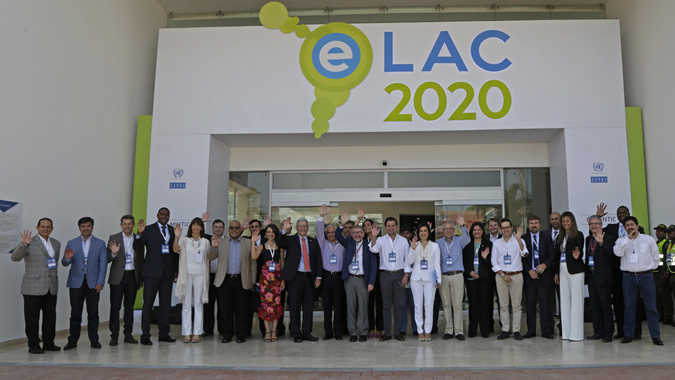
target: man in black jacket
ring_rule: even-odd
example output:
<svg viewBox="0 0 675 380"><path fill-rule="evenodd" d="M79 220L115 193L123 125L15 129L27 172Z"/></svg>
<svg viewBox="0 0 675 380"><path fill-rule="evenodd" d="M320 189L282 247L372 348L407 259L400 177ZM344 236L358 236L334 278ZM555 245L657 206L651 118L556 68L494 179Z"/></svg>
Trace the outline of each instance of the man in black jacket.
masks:
<svg viewBox="0 0 675 380"><path fill-rule="evenodd" d="M522 236L528 251L533 253L529 257L523 259L524 283L527 300L527 322L528 332L522 337L527 338L536 337L536 305L538 300L540 307L540 324L542 336L548 339L553 339L553 316L548 299L553 285L553 272L554 252L552 238L546 233L540 230L541 224L539 216L533 215L528 218L529 232Z"/></svg>
<svg viewBox="0 0 675 380"><path fill-rule="evenodd" d="M611 296L614 280L612 264L615 258L613 251L615 240L613 236L602 231L602 218L595 215L589 218L590 235L586 237L585 245L586 259L586 281L589 291L594 334L585 339L594 340L601 339L605 343L611 342L614 331Z"/></svg>

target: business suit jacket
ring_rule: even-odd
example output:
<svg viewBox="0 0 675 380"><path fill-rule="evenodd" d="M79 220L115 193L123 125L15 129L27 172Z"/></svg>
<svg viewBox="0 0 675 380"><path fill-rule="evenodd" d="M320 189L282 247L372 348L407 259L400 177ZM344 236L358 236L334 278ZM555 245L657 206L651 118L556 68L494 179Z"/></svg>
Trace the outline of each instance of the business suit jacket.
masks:
<svg viewBox="0 0 675 380"><path fill-rule="evenodd" d="M410 252L407 257L405 269L405 273L411 273L410 278L411 281L434 281L440 285L441 280L440 249L437 243L429 241L428 244L430 244L429 250L430 254L428 258L428 269L424 270L420 268L420 263L421 259L417 252L421 252L423 248L421 243L418 243L417 248L414 250L410 247Z"/></svg>
<svg viewBox="0 0 675 380"><path fill-rule="evenodd" d="M120 283L124 274L126 262L126 254L123 236L123 232L118 233L110 236L108 242L107 248L108 262L112 262L110 268L110 272L108 282L111 285L116 285ZM132 253L132 259L134 266L136 281L139 289L141 286L140 276L142 268L144 249L138 250L134 249ZM121 246L116 256L114 258L108 243L112 241ZM136 240L136 235L132 235L132 239Z"/></svg>
<svg viewBox="0 0 675 380"><path fill-rule="evenodd" d="M174 274L178 272L178 255L173 250L173 245L175 238L174 228L168 224L167 227L169 234L169 254L162 254L161 247L165 242L164 238L160 230L159 222L147 226L139 238L135 239L134 244L134 250L139 251L146 250L145 256L141 255L140 266L141 277L168 277L173 278Z"/></svg>
<svg viewBox="0 0 675 380"><path fill-rule="evenodd" d="M585 259L587 279L586 283L588 283L588 276L593 276L594 282L595 285L604 286L612 286L614 282L613 277L613 271L612 267L615 257L613 250L615 242L615 237L609 234L605 234L602 245L596 244L593 256L594 258L594 270L592 271L590 266L588 266L589 258L591 254L591 242L594 238L590 235L585 239L586 255L586 259Z"/></svg>
<svg viewBox="0 0 675 380"><path fill-rule="evenodd" d="M543 273L539 275L539 279L546 285L552 285L554 278L554 265L555 253L552 240L550 235L543 231L540 231L538 240L539 254L539 264L546 264L546 269ZM525 285L531 284L534 280L529 275L529 270L537 270L531 266L534 255L533 245L531 233L528 232L522 236L523 240L525 243L526 247L531 254L522 260L523 266L523 270L526 274L523 275Z"/></svg>
<svg viewBox="0 0 675 380"><path fill-rule="evenodd" d="M241 245L241 280L243 288L247 290L252 288L257 278L257 260L252 259L251 248L252 243L250 239L244 237L240 237ZM208 261L218 258L217 270L215 275L214 284L217 288L221 286L227 273L229 261L229 243L231 238L228 236L227 238L223 237L217 250L209 252L207 256Z"/></svg>
<svg viewBox="0 0 675 380"><path fill-rule="evenodd" d="M479 278L489 278L494 279L494 274L491 261L492 249L493 244L488 237L482 239L479 249L479 263L478 274ZM474 266L473 262L474 256L474 245L473 240L463 248L464 278L472 278L469 273L473 271ZM486 259L483 258L481 253L487 248L491 249Z"/></svg>
<svg viewBox="0 0 675 380"><path fill-rule="evenodd" d="M339 243L345 248L345 252L342 265L342 272L341 276L344 281L349 275L349 270L353 259L356 253L356 241L351 237L345 237L342 235L343 229L341 227L336 230L335 236ZM369 285L375 285L378 263L376 255L369 250L369 245L364 238L362 248L363 266L364 276L364 280L366 287Z"/></svg>
<svg viewBox="0 0 675 380"><path fill-rule="evenodd" d="M300 263L303 258L302 249L300 239L297 234L289 236L280 233L276 240L277 245L281 248L287 250L284 269L282 269L281 278L286 281L292 281L296 276ZM310 262L311 276L312 282L318 277L322 277L323 273L323 267L320 247L317 240L306 235L308 247L308 253Z"/></svg>
<svg viewBox="0 0 675 380"><path fill-rule="evenodd" d="M67 243L66 250L71 247L74 251L74 255L69 260L64 256L62 259L63 266L71 266L67 281L67 287L72 288L81 288L86 273L87 285L90 289L94 289L97 285L104 285L107 268L107 256L106 245L104 241L95 237L92 234L88 255L87 264L85 268L85 258L82 243L82 238L79 236L71 240Z"/></svg>
<svg viewBox="0 0 675 380"><path fill-rule="evenodd" d="M23 259L25 263L25 273L23 277L21 288L21 294L26 295L41 296L45 295L49 292L53 295L57 295L58 287L58 268L49 269L47 262L48 254L46 249L39 236L35 235L28 246L21 244L11 255L11 260L17 262ZM57 239L50 238L50 242L55 254L54 258L56 263L58 262L60 247L60 243Z"/></svg>
<svg viewBox="0 0 675 380"><path fill-rule="evenodd" d="M567 269L570 274L576 274L585 272L584 253L584 245L585 245L583 233L579 231L574 239L568 239L566 246L566 259ZM555 249L555 273L559 275L560 266L561 248L561 244L558 244ZM579 258L575 259L572 253L577 246L580 252Z"/></svg>

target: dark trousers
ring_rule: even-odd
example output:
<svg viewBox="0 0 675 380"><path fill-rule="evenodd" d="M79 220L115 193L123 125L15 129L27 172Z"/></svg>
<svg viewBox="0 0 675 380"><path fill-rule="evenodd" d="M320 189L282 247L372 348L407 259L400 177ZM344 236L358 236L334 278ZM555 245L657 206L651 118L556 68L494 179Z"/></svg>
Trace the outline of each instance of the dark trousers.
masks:
<svg viewBox="0 0 675 380"><path fill-rule="evenodd" d="M155 299L159 292L159 308L158 325L160 338L168 337L170 332L170 327L169 322L171 311L171 296L173 281L173 276L166 276L162 277L143 277L143 288L142 329L141 341L148 340L151 336L150 331L151 319L151 315Z"/></svg>
<svg viewBox="0 0 675 380"><path fill-rule="evenodd" d="M442 302L439 289L435 289L435 294L433 312L432 333L437 333L438 331L438 323L440 310Z"/></svg>
<svg viewBox="0 0 675 380"><path fill-rule="evenodd" d="M225 339L232 339L234 335L239 339L245 339L249 330L247 319L251 319L250 308L250 299L249 290L245 290L242 285L241 275L227 275L220 287L217 288L217 296L218 308L222 310L222 324L219 318L218 325L219 332Z"/></svg>
<svg viewBox="0 0 675 380"><path fill-rule="evenodd" d="M548 297L551 292L550 290L551 286L547 285L541 280L533 280L525 286L526 297L527 301L527 321L528 333L536 334L536 311L537 301L539 302L540 310L540 327L542 335L545 334L552 334L554 325L553 314L550 310L549 307Z"/></svg>
<svg viewBox="0 0 675 380"><path fill-rule="evenodd" d="M383 331L383 317L382 298L382 294L380 284L379 275L376 275L376 279L375 286L373 291L369 292L368 307L368 316L369 330ZM414 315L413 318L414 321Z"/></svg>
<svg viewBox="0 0 675 380"><path fill-rule="evenodd" d="M290 333L295 339L309 336L312 332L313 312L313 303L314 285L311 279L311 274L304 272L298 272L293 280L286 282L288 290L290 313ZM302 310L302 331L301 328L301 308Z"/></svg>
<svg viewBox="0 0 675 380"><path fill-rule="evenodd" d="M393 274L391 272L383 271L379 273L383 304L383 321L384 333L391 336L400 334L399 330L401 325L401 320L403 305L403 299L405 296L405 289L400 285L403 277L403 272L402 270L397 273ZM393 325L395 328L392 327L392 318L391 320L392 307L394 311L394 321ZM421 325L417 327L421 329Z"/></svg>
<svg viewBox="0 0 675 380"><path fill-rule="evenodd" d="M656 303L657 310L660 316L659 320L663 320L665 316L665 312L664 307L662 300L661 293L661 285L660 287L661 279L661 275L658 271L654 271L653 276L655 285Z"/></svg>
<svg viewBox="0 0 675 380"><path fill-rule="evenodd" d="M624 331L625 323L625 310L626 306L624 298L623 279L623 271L613 271L613 277L614 283L612 289L612 299L614 315L614 319L616 323L616 329L617 333L623 336L625 335ZM636 303L634 306L636 311L635 318L634 337L641 337L642 333L642 329L643 311L644 307L642 306L640 297L637 297Z"/></svg>
<svg viewBox="0 0 675 380"><path fill-rule="evenodd" d="M120 328L119 313L123 301L124 303L124 335L131 335L133 328L133 311L138 287L134 271L128 272L125 271L120 283L115 285L110 284L110 304L111 302L110 313L109 328L112 336L118 336Z"/></svg>
<svg viewBox="0 0 675 380"><path fill-rule="evenodd" d="M90 289L85 278L81 287L69 289L71 309L70 326L70 335L67 340L71 343L77 343L80 337L82 317L83 308L86 300L88 319L88 334L90 342L99 342L98 329L99 322L98 307L100 295L95 289Z"/></svg>
<svg viewBox="0 0 675 380"><path fill-rule="evenodd" d="M40 312L42 312L42 339L46 347L50 346L54 344L55 334L57 297L49 292L43 296L23 295L24 301L24 309L25 331L28 341L28 346L32 348L39 347L40 340L39 335L39 328Z"/></svg>
<svg viewBox="0 0 675 380"><path fill-rule="evenodd" d="M664 321L668 323L672 323L673 321L674 307L672 297L672 289L674 289L675 283L675 274L669 274L667 271L666 275L665 280L661 280L660 274L657 284L658 290L659 290L658 295L660 296L661 302L663 306L663 313Z"/></svg>
<svg viewBox="0 0 675 380"><path fill-rule="evenodd" d="M646 311L649 331L652 338L660 337L659 325L658 322L659 316L656 307L656 292L654 282L653 275L649 274L638 275L623 273L623 284L625 300L625 314L624 319L625 323L624 328L625 335L629 337L636 337L641 336L641 330L638 334L636 327L639 325L641 328L642 316L636 311L640 309L638 305L638 298L640 294L644 301L644 306Z"/></svg>
<svg viewBox="0 0 675 380"><path fill-rule="evenodd" d="M326 335L342 336L344 328L343 320L346 303L346 297L344 283L341 277L341 272L333 274L325 271L322 280L322 291L324 315L324 329Z"/></svg>
<svg viewBox="0 0 675 380"><path fill-rule="evenodd" d="M493 313L494 305L494 292L495 287L494 276L487 278L481 278L474 280L465 279L465 283L469 305L469 327L468 332L469 336L473 336L477 335L477 329L480 325L481 334L487 334L493 330L494 317Z"/></svg>
<svg viewBox="0 0 675 380"><path fill-rule="evenodd" d="M599 335L608 340L611 339L614 333L614 327L611 296L612 289L611 285L597 285L593 275L587 276L593 324L594 334Z"/></svg>
<svg viewBox="0 0 675 380"><path fill-rule="evenodd" d="M209 283L209 302L204 305L204 320L203 329L205 335L212 335L214 331L215 321L214 315L216 302L217 302L217 288L214 284L215 274L211 272ZM218 313L218 321L222 320L222 307L219 305L217 313Z"/></svg>

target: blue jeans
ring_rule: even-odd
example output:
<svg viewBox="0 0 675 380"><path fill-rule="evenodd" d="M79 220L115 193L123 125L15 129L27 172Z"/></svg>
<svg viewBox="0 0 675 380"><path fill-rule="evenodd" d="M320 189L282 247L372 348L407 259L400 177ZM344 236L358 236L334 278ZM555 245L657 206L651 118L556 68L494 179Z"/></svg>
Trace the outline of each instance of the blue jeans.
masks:
<svg viewBox="0 0 675 380"><path fill-rule="evenodd" d="M650 272L640 275L636 275L623 272L623 289L625 305L624 322L624 333L626 337L634 337L637 300L640 293L643 299L647 318L649 331L652 338L660 337L659 324L659 315L656 306L656 289L653 274Z"/></svg>
<svg viewBox="0 0 675 380"><path fill-rule="evenodd" d="M410 310L411 318L411 322L413 331L417 331L417 327L414 315L414 302L411 288L405 288L405 296L403 299L403 306L402 321L401 332L405 332L407 330L408 310Z"/></svg>

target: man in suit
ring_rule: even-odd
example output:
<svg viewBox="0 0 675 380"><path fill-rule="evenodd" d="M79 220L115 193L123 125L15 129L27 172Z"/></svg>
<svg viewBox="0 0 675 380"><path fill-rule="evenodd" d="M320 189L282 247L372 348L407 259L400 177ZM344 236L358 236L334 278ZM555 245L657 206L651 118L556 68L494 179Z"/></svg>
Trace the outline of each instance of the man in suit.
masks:
<svg viewBox="0 0 675 380"><path fill-rule="evenodd" d="M110 286L110 312L109 327L111 334L110 346L117 346L119 334L119 311L124 300L124 343L136 344L139 342L132 336L134 304L137 292L140 287L140 276L142 265L143 250L137 251L133 248L135 237L132 231L135 225L135 218L131 215L124 215L121 219L121 225L122 231L109 237L107 252L108 256L108 262L111 262L109 278L108 282Z"/></svg>
<svg viewBox="0 0 675 380"><path fill-rule="evenodd" d="M63 266L71 266L67 282L67 286L70 290L71 315L70 320L70 335L64 350L70 350L76 348L80 336L83 307L86 299L88 319L88 334L92 348L100 349L98 330L99 321L98 308L100 293L104 286L107 267L107 255L105 242L93 236L94 220L89 217L84 217L77 221L81 236L71 240L67 244L62 261Z"/></svg>
<svg viewBox="0 0 675 380"><path fill-rule="evenodd" d="M585 339L594 340L601 339L605 344L613 340L614 329L611 296L613 281L613 267L614 256L613 249L615 241L613 235L606 235L602 230L602 218L595 215L589 218L590 235L586 237L585 249L586 255L586 280L589 292L594 334Z"/></svg>
<svg viewBox="0 0 675 380"><path fill-rule="evenodd" d="M11 255L11 260L17 262L23 259L25 263L25 273L22 281L21 290L24 300L24 309L25 331L28 340L29 352L35 354L41 354L45 351L58 351L62 349L54 344L56 319L56 309L58 285L58 274L57 265L60 248L60 241L49 237L54 227L50 218L43 218L38 221L37 228L38 233L35 237L31 237L31 232L26 230L20 234L22 244ZM43 347L40 347L39 329L40 311L43 319L42 328L42 335Z"/></svg>
<svg viewBox="0 0 675 380"><path fill-rule="evenodd" d="M344 328L342 318L346 310L346 300L345 287L342 275L342 268L344 259L345 249L338 241L337 234L335 226L330 224L330 218L327 204L322 204L319 215L317 218L317 238L322 254L322 266L324 270L324 274L322 287L322 296L324 312L324 328L325 334L322 340L328 340L332 339L341 340ZM343 211L343 216L346 212L347 211Z"/></svg>
<svg viewBox="0 0 675 380"><path fill-rule="evenodd" d="M214 314L217 301L217 287L214 285L215 277L217 271L218 257L210 260L209 298L209 302L204 305L204 332L203 337L211 336L214 332L215 321ZM205 234L204 238L210 241L212 236L216 236L218 239L222 239L225 229L225 225L223 221L219 219L215 219L212 224L212 229L213 235ZM217 320L219 324L222 323L223 311L219 304L217 312Z"/></svg>
<svg viewBox="0 0 675 380"><path fill-rule="evenodd" d="M528 218L529 232L522 237L528 251L533 253L529 257L522 259L524 275L524 284L527 300L527 323L528 331L522 338L536 337L536 306L538 300L540 307L540 325L542 336L548 339L553 339L553 327L554 323L552 313L549 307L548 298L551 294L550 290L553 284L553 272L552 267L554 260L554 252L552 239L549 235L540 230L541 226L540 217L533 215Z"/></svg>
<svg viewBox="0 0 675 380"><path fill-rule="evenodd" d="M251 251L252 243L250 239L241 237L242 228L239 221L233 220L229 225L229 235L228 244L221 244L217 251L209 253L208 259L219 258L214 283L217 288L218 307L223 310L222 320L218 321L218 329L223 338L221 343L230 343L235 335L238 343L243 343L250 330L247 320L251 318L250 312L250 301L249 290L253 287L257 274L256 261L252 259Z"/></svg>
<svg viewBox="0 0 675 380"><path fill-rule="evenodd" d="M277 245L281 248L286 250L286 258L285 265L282 270L281 277L286 283L288 289L290 313L290 331L295 343L300 343L304 340L315 342L319 339L311 335L313 318L313 290L321 285L321 280L323 273L321 250L316 239L307 236L309 226L306 218L300 218L296 223L297 234L289 236L292 226L290 217L282 222L282 231L276 239ZM303 311L302 331L300 327L301 307Z"/></svg>
<svg viewBox="0 0 675 380"><path fill-rule="evenodd" d="M613 338L619 339L624 337L624 324L625 306L623 290L623 274L620 268L620 259L613 256L613 280L612 297L614 316L616 323L616 333ZM603 232L607 235L611 235L616 242L619 238L628 236L623 222L630 216L630 212L627 206L622 205L617 208L616 215L620 223L615 223L609 224L603 228ZM642 331L642 315L641 308L637 307L635 334L634 338L640 338ZM606 211L607 205L602 203L596 208L596 216L602 217L608 214ZM644 229L639 226L639 233L644 234Z"/></svg>
<svg viewBox="0 0 675 380"><path fill-rule="evenodd" d="M551 228L543 231L551 237L554 249L556 248L557 240L559 234L561 230L561 217L560 213L556 212L552 212L549 217L549 221ZM559 302L560 286L554 282L550 288L550 294L548 298L549 307L550 313L559 319L559 314L560 306ZM558 323L559 334L562 335L562 329L560 323Z"/></svg>
<svg viewBox="0 0 675 380"><path fill-rule="evenodd" d="M175 236L173 227L168 224L170 213L169 208L161 207L157 214L157 222L147 226L142 218L138 222L138 236L135 240L133 247L136 252L145 249L146 253L144 258L140 261L142 282L144 289L143 293L142 326L141 345L152 345L150 330L151 322L151 315L155 299L159 292L159 314L158 319L159 341L168 342L173 342L177 340L169 335L170 331L169 319L171 311L171 301L172 285L177 280L178 260L177 255L173 250Z"/></svg>

